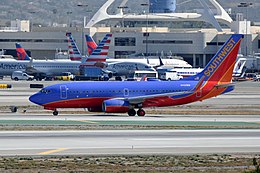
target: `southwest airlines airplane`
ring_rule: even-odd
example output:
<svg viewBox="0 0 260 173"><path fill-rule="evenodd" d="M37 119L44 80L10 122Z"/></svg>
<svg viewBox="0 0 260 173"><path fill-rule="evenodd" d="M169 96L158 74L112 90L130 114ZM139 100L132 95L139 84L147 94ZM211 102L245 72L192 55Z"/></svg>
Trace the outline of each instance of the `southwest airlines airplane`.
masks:
<svg viewBox="0 0 260 173"><path fill-rule="evenodd" d="M196 101L200 101L232 91L235 87L232 83L232 75L238 52L243 35L237 34L233 34L230 38L222 47L207 65L204 70L196 75L188 77L184 80L174 81L116 81L94 82L74 82L52 85L44 88L34 95L30 96L29 100L34 103L42 106L46 109L53 110L53 115L58 115L57 108L88 108L89 111L95 112L118 113L128 113L129 116L135 116L137 112L137 116L144 116L145 112L142 108L151 107L158 107L179 105L191 103ZM135 109L139 109L136 113Z"/></svg>

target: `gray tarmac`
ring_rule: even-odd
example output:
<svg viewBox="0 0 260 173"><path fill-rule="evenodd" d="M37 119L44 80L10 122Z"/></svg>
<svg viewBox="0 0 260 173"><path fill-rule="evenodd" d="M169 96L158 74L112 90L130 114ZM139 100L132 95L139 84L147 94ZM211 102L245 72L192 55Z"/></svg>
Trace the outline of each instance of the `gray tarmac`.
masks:
<svg viewBox="0 0 260 173"><path fill-rule="evenodd" d="M116 130L118 131L111 130L101 131L99 131L25 131L11 131L13 132L4 131L0 132L0 156L34 155L32 156L41 155L100 155L145 154L164 154L169 155L178 154L198 154L221 153L260 153L260 130Z"/></svg>

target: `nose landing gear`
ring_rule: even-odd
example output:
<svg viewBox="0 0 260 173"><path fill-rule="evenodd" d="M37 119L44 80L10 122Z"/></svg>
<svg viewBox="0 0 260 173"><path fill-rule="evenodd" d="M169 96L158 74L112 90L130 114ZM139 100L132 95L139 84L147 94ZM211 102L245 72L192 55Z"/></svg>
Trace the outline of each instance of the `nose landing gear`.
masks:
<svg viewBox="0 0 260 173"><path fill-rule="evenodd" d="M58 111L56 110L54 110L53 115L56 116L58 115Z"/></svg>

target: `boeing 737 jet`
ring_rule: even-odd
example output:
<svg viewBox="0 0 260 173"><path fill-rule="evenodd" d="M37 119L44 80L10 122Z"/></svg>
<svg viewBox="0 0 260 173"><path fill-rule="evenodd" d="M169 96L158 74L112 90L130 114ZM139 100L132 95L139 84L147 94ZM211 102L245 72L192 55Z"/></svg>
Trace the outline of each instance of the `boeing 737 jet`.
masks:
<svg viewBox="0 0 260 173"><path fill-rule="evenodd" d="M235 87L232 83L232 75L240 45L243 35L239 34L233 34L216 54L202 71L196 75L188 77L184 80L174 81L117 81L95 82L74 82L51 85L44 88L34 95L30 96L29 100L34 103L43 106L45 109L54 110L53 114L58 115L57 109L62 108L86 108L90 111L95 112L118 113L126 113L130 116L136 115L136 108L138 116L144 116L145 112L143 108L150 107L158 107L180 105L200 101L232 91Z"/></svg>

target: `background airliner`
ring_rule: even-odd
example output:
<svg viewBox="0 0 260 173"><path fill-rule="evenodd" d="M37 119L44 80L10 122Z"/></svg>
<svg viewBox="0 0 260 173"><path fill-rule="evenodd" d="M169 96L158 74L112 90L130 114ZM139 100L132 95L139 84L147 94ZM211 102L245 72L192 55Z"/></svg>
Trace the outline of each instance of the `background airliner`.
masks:
<svg viewBox="0 0 260 173"><path fill-rule="evenodd" d="M107 61L108 63L119 62L124 62L139 63L143 63L149 66L157 68L157 67L168 68L177 68L175 67L182 68L191 68L192 66L185 61L184 60L176 59L162 59L162 64L159 59L154 59L148 58L150 59L144 58L134 58L128 59L130 58L120 59L108 58ZM87 35L86 36L86 44L88 49L88 53L91 54L93 50L95 50L97 46L97 45L91 36Z"/></svg>
<svg viewBox="0 0 260 173"><path fill-rule="evenodd" d="M68 38L70 60L79 59L74 57L82 57L82 63L81 67L86 66L86 67L91 66L97 66L103 68L104 73L110 74L108 75L111 76L127 76L131 75L137 70L156 71L155 68L148 64L144 62L129 61L125 59L124 60L124 61L116 59L112 60L113 59L108 59L108 51L112 35L113 34L106 34L106 35L100 43L97 46L95 42L91 42L91 43L88 47L89 53L90 55L85 57L85 61L84 58L81 54L71 34L72 33L66 33L66 34ZM160 62L159 58L157 61Z"/></svg>
<svg viewBox="0 0 260 173"><path fill-rule="evenodd" d="M232 83L232 76L238 52L243 35L239 34L233 34L230 38L222 47L207 65L203 71L194 76L188 77L184 80L174 81L146 81L132 82L127 81L87 82L74 82L52 85L44 88L39 92L31 96L29 100L34 103L43 106L45 109L54 110L53 114L58 115L57 108L88 108L89 111L112 113L126 113L127 111L129 116L137 115L135 109L136 107L138 116L144 116L145 112L142 108L151 107L156 107L180 105L203 100L223 94L231 91L235 88Z"/></svg>
<svg viewBox="0 0 260 173"><path fill-rule="evenodd" d="M175 68L168 70L171 71L175 71L180 75L184 77L192 76L195 75L203 70L203 68ZM245 66L247 59L245 58L238 57L237 59L233 73L233 77L239 77L241 76L244 71L245 73Z"/></svg>
<svg viewBox="0 0 260 173"><path fill-rule="evenodd" d="M0 76L11 76L14 71L23 71L29 74L39 74L39 73L47 75L51 75L55 76L56 75L60 75L64 72L70 72L74 74L78 74L79 72L79 67L81 63L80 61L62 60L32 60L21 46L21 45L17 43L16 46L17 53L18 57L18 60L12 59L0 59Z"/></svg>

